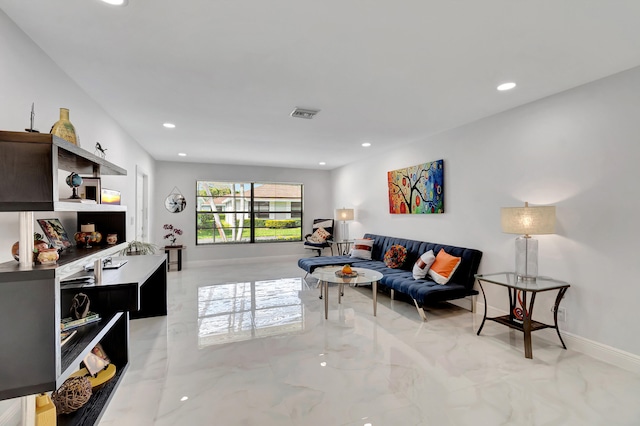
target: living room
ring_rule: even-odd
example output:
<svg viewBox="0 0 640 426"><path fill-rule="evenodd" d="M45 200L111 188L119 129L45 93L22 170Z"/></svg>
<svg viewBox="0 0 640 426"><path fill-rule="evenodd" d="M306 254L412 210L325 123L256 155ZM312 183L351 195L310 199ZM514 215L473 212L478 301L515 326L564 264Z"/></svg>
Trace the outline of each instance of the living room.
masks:
<svg viewBox="0 0 640 426"><path fill-rule="evenodd" d="M514 236L500 231L500 208L529 204L556 206L556 233L536 236L539 241L539 274L570 282L571 286L562 302L567 318L560 325L569 350L621 367L633 378L632 395L640 395L640 350L640 325L633 320L640 289L632 283L640 267L633 261L639 245L633 242L640 229L634 213L640 202L634 198L640 158L637 138L640 133L640 53L639 38L620 34L628 51L625 59L601 57L589 79L582 79L579 66L565 68L563 76L581 76L561 91L530 93L528 100L486 114L480 107L475 117L462 124L440 123L439 131L411 139L399 131L396 139L403 141L386 150L373 140L372 150L358 146L358 151L333 152L323 158L315 148L300 149L297 156L313 158L314 167L286 167L242 162L242 147L236 161L197 163L198 152L174 161L156 159L96 100L73 79L9 17L9 11L25 19L18 2L0 1L0 94L0 130L21 131L29 126L30 105L35 104L35 127L45 134L58 119L60 107L68 107L80 138L80 147L92 151L96 140L107 148L107 159L129 171L126 177L103 177L103 187L120 190L123 204L127 205L127 241L135 238L136 173L142 170L149 182L149 241L164 246L162 224L169 223L185 231L179 242L185 245L185 271L169 274L170 284L179 289L188 280L200 283L219 268L257 263L268 272L264 279L275 278L267 265L288 262L295 268L296 258L311 255L300 242L226 245L195 245L195 182L202 179L300 183L304 185L304 233L310 232L313 218L334 217L334 209L346 206L355 210L355 220L349 223L349 236L355 238L371 233L474 248L483 251L480 274L514 269ZM419 215L389 215L387 177L389 171L443 158L445 170L445 214ZM0 223L0 262L13 261L9 248L18 240L19 219L16 213L1 212ZM176 215L164 209L164 198L177 187L187 199L187 209ZM489 288L486 293L490 308L503 311L508 299L501 289ZM317 167L317 163L343 155L352 156L341 167ZM55 212L67 229L75 231L76 223L72 213ZM552 300L541 297L537 314L549 320ZM637 6L626 1L628 19L640 17ZM157 129L148 129L151 137L165 138L161 117ZM485 97L514 96L487 86ZM522 340L502 348L521 356ZM639 419L636 410L617 424L632 424ZM605 65L616 60L617 70L612 73ZM60 194L71 191L61 180ZM519 81L515 90L527 87L527 81ZM51 213L37 213L36 218L51 217ZM415 325L416 329L431 326L429 322ZM555 78L554 69L549 69L548 79ZM445 315L436 321L454 321ZM314 120L322 120L323 109ZM370 315L368 304L362 311Z"/></svg>

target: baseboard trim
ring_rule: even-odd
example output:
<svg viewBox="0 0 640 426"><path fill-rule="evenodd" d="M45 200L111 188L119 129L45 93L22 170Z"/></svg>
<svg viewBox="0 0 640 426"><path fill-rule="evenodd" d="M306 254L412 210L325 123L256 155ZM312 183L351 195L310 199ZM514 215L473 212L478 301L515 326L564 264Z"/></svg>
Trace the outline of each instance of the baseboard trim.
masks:
<svg viewBox="0 0 640 426"><path fill-rule="evenodd" d="M561 330L562 336L567 348L582 353L591 357L634 373L640 374L640 356L576 335L572 333ZM555 329L544 329L534 332L532 336L540 338L551 343L559 344L559 340ZM488 316L494 316L505 315L507 312L488 306ZM478 313L484 312L484 305L478 301Z"/></svg>
<svg viewBox="0 0 640 426"><path fill-rule="evenodd" d="M640 374L640 357L625 351L567 332L561 331L562 336L568 348L592 357L599 360L619 367L636 374ZM554 329L546 329L535 332L539 337L550 342L554 342L558 343L558 338Z"/></svg>
<svg viewBox="0 0 640 426"><path fill-rule="evenodd" d="M467 297L460 299L450 300L446 301L451 304L467 310L473 312L473 303L472 296L467 296Z"/></svg>
<svg viewBox="0 0 640 426"><path fill-rule="evenodd" d="M185 265L194 267L203 266L223 265L255 263L267 263L279 261L285 261L294 260L297 262L297 260L304 256L297 254L292 255L266 256L255 257L241 258L217 259L199 260L186 262Z"/></svg>

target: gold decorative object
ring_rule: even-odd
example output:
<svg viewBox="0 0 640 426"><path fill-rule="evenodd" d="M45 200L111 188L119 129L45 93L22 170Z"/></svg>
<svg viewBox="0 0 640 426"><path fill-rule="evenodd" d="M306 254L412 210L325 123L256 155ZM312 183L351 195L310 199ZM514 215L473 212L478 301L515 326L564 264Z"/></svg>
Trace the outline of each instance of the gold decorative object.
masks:
<svg viewBox="0 0 640 426"><path fill-rule="evenodd" d="M35 422L36 426L56 426L56 409L49 395L43 393L36 397L36 420Z"/></svg>
<svg viewBox="0 0 640 426"><path fill-rule="evenodd" d="M70 377L85 377L89 380L91 384L93 389L98 390L105 384L114 377L117 370L115 364L109 364L106 368L100 371L95 377L91 376L87 369L83 368L73 373Z"/></svg>
<svg viewBox="0 0 640 426"><path fill-rule="evenodd" d="M69 414L81 408L90 398L92 394L92 387L88 378L84 377L73 377L66 380L51 396L54 404L59 414Z"/></svg>
<svg viewBox="0 0 640 426"><path fill-rule="evenodd" d="M55 123L51 129L50 133L63 139L75 145L80 146L77 137L74 126L69 120L69 109L65 108L60 108L60 119Z"/></svg>

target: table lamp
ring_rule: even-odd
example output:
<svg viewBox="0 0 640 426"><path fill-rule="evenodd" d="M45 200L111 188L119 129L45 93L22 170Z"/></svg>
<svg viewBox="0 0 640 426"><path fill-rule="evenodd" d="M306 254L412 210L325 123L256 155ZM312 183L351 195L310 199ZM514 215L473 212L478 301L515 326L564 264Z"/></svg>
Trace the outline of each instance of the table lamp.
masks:
<svg viewBox="0 0 640 426"><path fill-rule="evenodd" d="M349 240L348 231L348 226L347 221L352 221L354 218L354 209L348 209L343 207L342 209L336 209L335 213L337 220L342 221L340 234L343 240Z"/></svg>
<svg viewBox="0 0 640 426"><path fill-rule="evenodd" d="M528 280L535 280L538 272L538 241L530 235L555 234L555 206L529 206L526 201L524 207L509 207L501 208L501 224L503 232L513 234L524 234L516 239L516 274L519 279Z"/></svg>

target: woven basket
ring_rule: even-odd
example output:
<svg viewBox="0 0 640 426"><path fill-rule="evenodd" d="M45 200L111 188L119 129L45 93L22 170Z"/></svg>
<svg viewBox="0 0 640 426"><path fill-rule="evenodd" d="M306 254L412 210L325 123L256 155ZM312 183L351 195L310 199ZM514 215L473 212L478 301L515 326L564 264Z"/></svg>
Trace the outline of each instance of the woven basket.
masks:
<svg viewBox="0 0 640 426"><path fill-rule="evenodd" d="M92 394L92 387L88 378L84 377L73 377L66 380L51 396L53 402L56 407L57 413L62 414L68 414L77 410L87 403Z"/></svg>

